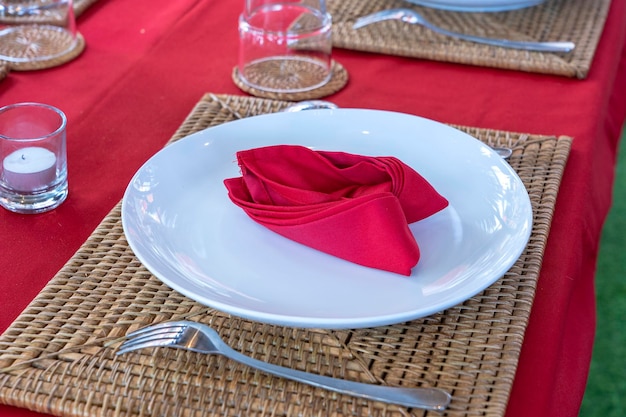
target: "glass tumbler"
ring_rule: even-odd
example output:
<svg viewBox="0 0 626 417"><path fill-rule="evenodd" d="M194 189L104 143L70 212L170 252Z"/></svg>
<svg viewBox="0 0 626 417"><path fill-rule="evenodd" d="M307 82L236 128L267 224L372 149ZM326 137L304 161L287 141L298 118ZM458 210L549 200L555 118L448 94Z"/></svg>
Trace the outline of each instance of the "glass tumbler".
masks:
<svg viewBox="0 0 626 417"><path fill-rule="evenodd" d="M0 0L0 59L12 63L20 63L49 61L63 56L74 49L78 43L72 0Z"/></svg>
<svg viewBox="0 0 626 417"><path fill-rule="evenodd" d="M244 10L239 19L239 50L238 71L240 79L245 85L265 92L284 93L291 93L307 91L318 88L326 84L331 79L331 60L332 44L331 33L332 19L326 8L325 0L245 0Z"/></svg>

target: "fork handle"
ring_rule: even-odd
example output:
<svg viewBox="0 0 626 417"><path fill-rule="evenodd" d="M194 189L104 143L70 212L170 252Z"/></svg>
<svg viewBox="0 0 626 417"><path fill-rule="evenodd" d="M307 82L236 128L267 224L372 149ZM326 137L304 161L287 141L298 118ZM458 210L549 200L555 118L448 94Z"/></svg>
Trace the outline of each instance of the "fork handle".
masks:
<svg viewBox="0 0 626 417"><path fill-rule="evenodd" d="M468 41L502 47L509 48L533 51L548 52L571 52L575 47L575 43L564 41L544 42L522 41L518 41L503 39L489 38L450 31L433 25L424 21L420 23L425 27L435 32L448 36Z"/></svg>
<svg viewBox="0 0 626 417"><path fill-rule="evenodd" d="M221 346L223 355L233 360L273 375L293 380L332 391L357 397L410 407L443 412L450 402L451 397L447 392L436 388L410 388L392 387L356 382L319 375L279 366L249 357L231 348L222 349L226 346Z"/></svg>

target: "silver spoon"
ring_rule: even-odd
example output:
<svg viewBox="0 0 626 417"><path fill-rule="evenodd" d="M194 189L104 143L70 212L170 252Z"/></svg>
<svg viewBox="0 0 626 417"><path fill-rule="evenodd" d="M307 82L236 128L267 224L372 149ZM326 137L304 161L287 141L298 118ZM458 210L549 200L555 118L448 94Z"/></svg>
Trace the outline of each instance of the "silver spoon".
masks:
<svg viewBox="0 0 626 417"><path fill-rule="evenodd" d="M337 105L331 102L322 100L310 100L306 101L301 101L290 105L282 111L289 112L296 112L304 110L319 109L337 109L338 107Z"/></svg>
<svg viewBox="0 0 626 417"><path fill-rule="evenodd" d="M310 100L308 101L301 101L290 105L282 110L285 112L296 112L305 110L318 109L338 109L339 107L335 104L331 102L322 100ZM511 156L512 152L511 148L501 147L491 147L496 153L506 160Z"/></svg>
<svg viewBox="0 0 626 417"><path fill-rule="evenodd" d="M509 160L508 159L512 154L512 149L504 147L491 147L497 154L505 160Z"/></svg>
<svg viewBox="0 0 626 417"><path fill-rule="evenodd" d="M434 25L429 22L417 12L411 9L405 8L397 8L385 10L358 18L353 25L353 29L358 29L371 24L385 20L400 20L407 23L421 25L435 32L452 37L477 43L487 44L501 47L544 52L570 52L575 48L575 44L571 42L531 42L489 38L464 34L447 30Z"/></svg>

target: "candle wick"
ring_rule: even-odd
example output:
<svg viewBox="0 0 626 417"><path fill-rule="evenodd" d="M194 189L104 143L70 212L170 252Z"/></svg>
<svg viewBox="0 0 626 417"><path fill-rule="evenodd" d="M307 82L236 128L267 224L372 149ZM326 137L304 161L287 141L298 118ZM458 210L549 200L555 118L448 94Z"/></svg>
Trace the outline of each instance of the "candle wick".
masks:
<svg viewBox="0 0 626 417"><path fill-rule="evenodd" d="M26 158L24 154L22 154L21 157L22 160L25 160Z"/></svg>

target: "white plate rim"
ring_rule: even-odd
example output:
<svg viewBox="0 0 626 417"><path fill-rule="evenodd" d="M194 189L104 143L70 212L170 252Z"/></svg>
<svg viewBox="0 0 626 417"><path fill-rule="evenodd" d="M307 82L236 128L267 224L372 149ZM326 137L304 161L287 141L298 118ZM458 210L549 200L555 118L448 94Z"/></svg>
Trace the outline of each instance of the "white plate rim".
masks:
<svg viewBox="0 0 626 417"><path fill-rule="evenodd" d="M535 6L545 2L547 0L517 0L513 1L509 0L478 0L469 2L465 0L407 0L407 1L421 6L451 11L472 12L497 12L510 11Z"/></svg>

